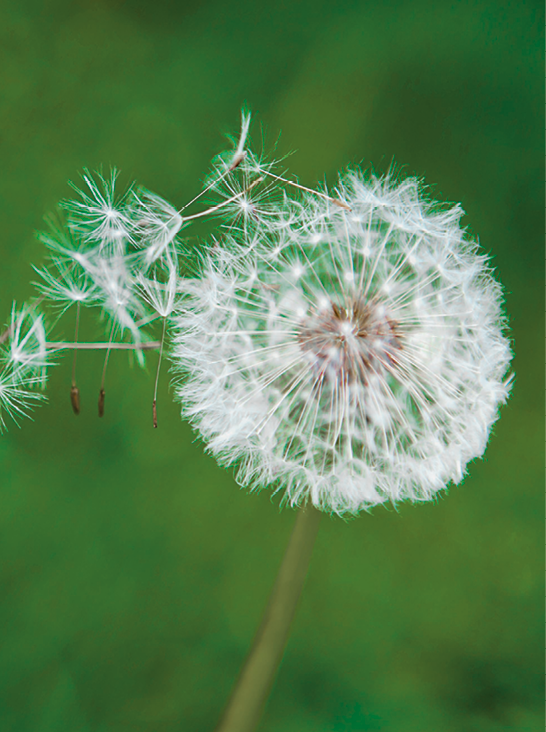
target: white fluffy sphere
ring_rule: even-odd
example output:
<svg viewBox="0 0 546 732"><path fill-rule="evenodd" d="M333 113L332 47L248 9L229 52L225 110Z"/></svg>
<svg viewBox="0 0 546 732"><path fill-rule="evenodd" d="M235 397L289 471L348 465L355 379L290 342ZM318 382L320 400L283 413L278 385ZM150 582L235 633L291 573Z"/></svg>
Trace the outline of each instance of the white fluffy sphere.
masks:
<svg viewBox="0 0 546 732"><path fill-rule="evenodd" d="M238 464L237 479L243 485L283 489L285 501L294 506L309 498L317 508L342 515L354 513L386 501L430 499L450 481L460 482L467 463L484 452L490 429L510 388L506 374L511 355L501 312L501 291L476 243L468 240L459 226L461 208L442 209L420 198L417 181L411 178L397 185L352 171L343 177L336 192L342 205L324 196L309 194L298 202L285 198L284 203L263 212L256 208L252 227L242 223L204 255L200 276L187 282L185 298L174 320L176 329L172 359L185 375L177 391L185 413L198 428L210 451L225 464Z"/></svg>

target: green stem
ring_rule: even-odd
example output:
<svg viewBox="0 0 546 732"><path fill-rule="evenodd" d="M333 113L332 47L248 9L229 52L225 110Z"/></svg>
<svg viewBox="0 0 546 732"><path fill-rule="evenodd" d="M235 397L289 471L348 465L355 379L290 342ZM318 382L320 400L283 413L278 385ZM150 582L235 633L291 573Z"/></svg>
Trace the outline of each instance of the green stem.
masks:
<svg viewBox="0 0 546 732"><path fill-rule="evenodd" d="M279 665L282 659L294 615L307 572L319 523L321 513L310 504L299 510L294 527L263 617L248 655L219 724L215 732L253 732L258 724L268 697Z"/></svg>

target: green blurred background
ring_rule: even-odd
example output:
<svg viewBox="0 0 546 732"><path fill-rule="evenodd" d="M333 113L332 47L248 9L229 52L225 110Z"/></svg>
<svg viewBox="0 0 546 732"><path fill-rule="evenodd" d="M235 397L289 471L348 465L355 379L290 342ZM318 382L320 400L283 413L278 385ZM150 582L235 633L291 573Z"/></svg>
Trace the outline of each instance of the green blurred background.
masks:
<svg viewBox="0 0 546 732"><path fill-rule="evenodd" d="M270 144L281 134L279 152L297 151L287 162L303 183L313 185L351 163L386 172L393 160L409 174L424 176L435 197L464 204L468 229L491 255L504 286L514 336L516 384L483 460L472 465L467 479L433 504L378 510L349 522L324 517L310 573L285 659L260 729L264 732L437 732L542 731L542 437L542 228L542 2L343 0L292 0L264 5L253 0L184 2L4 0L0 8L0 128L1 312L7 321L12 298L23 300L31 295L32 263L39 265L45 256L34 234L83 167L118 165L126 181L133 178L180 206L198 190L211 157L225 147L224 132L237 132L241 104L249 105ZM161 376L160 429L150 428L154 357L147 373L128 367L126 357L114 353L108 375L106 417L95 417L101 358L90 353L78 361L83 413L76 419L69 408L69 360L52 371L48 405L0 439L0 728L1 732L208 732L213 729L250 642L295 517L264 493L248 496L204 452L170 399L167 368Z"/></svg>

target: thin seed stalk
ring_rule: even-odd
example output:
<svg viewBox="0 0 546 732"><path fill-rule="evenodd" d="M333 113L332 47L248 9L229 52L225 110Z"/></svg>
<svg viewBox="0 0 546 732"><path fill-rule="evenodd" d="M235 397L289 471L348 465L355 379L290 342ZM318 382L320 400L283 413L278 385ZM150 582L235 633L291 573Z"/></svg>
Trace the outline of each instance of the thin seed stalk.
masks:
<svg viewBox="0 0 546 732"><path fill-rule="evenodd" d="M74 343L77 344L78 342L79 327L80 313L80 302L78 302L76 308L75 330L74 335ZM76 347L73 354L72 373L72 387L75 388L76 386L76 373L77 351Z"/></svg>
<svg viewBox="0 0 546 732"><path fill-rule="evenodd" d="M306 505L298 512L292 533L259 628L224 712L215 732L254 732L259 722L274 681L277 670L283 656L291 625L308 569L319 524L321 513L311 505Z"/></svg>
<svg viewBox="0 0 546 732"><path fill-rule="evenodd" d="M163 324L158 362L156 373L154 389L153 403L152 407L153 415L153 427L156 428L158 427L157 413L157 396L159 376L164 345L166 326L167 319L165 316L163 319Z"/></svg>
<svg viewBox="0 0 546 732"><path fill-rule="evenodd" d="M111 348L110 346L106 352L102 374L101 384L99 393L98 406L98 414L101 419L104 415L105 393L104 387L106 374ZM115 324L115 319L112 323L112 327L110 332L109 341L111 347Z"/></svg>
<svg viewBox="0 0 546 732"><path fill-rule="evenodd" d="M149 342L133 343L119 342L115 343L109 342L93 342L89 343L79 342L49 342L45 344L47 349L54 350L136 350L158 350L160 347L160 341L147 341Z"/></svg>
<svg viewBox="0 0 546 732"><path fill-rule="evenodd" d="M77 348L73 351L72 372L70 395L71 404L75 415L80 415L80 393L76 383ZM80 302L78 301L76 308L75 330L74 335L74 343L78 342L80 314Z"/></svg>

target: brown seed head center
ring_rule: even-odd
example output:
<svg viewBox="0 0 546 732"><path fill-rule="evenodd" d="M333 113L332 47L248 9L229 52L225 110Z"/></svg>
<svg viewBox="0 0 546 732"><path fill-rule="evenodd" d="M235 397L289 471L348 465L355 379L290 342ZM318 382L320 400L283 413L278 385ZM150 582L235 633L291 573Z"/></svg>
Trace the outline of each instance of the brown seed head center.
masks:
<svg viewBox="0 0 546 732"><path fill-rule="evenodd" d="M359 296L343 307L331 301L327 307L315 311L305 317L300 326L297 337L301 349L310 360L319 377L327 377L349 383L359 381L366 384L369 373L380 369L396 360L396 351L401 349L400 338L396 326L396 322L389 318L385 307L374 300L367 300Z"/></svg>

